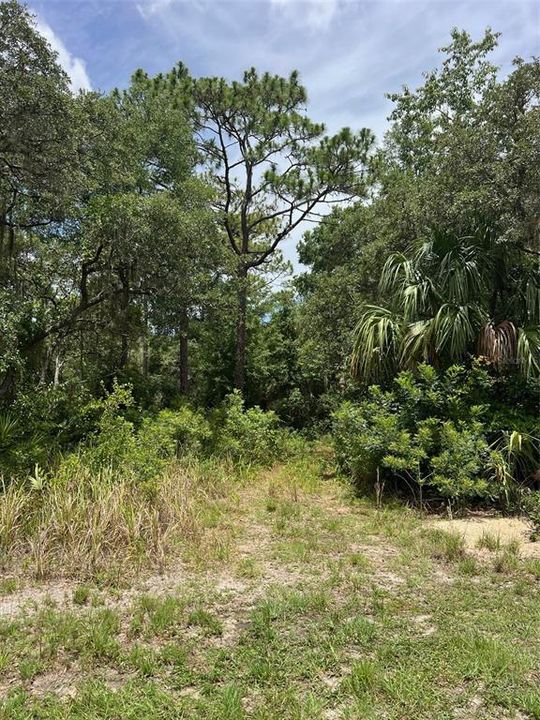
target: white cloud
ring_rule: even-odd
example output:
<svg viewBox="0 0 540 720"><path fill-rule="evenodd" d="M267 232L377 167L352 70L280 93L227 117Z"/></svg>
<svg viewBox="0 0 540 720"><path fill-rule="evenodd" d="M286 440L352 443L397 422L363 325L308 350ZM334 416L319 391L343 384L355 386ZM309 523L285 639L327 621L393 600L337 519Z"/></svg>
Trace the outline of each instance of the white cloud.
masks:
<svg viewBox="0 0 540 720"><path fill-rule="evenodd" d="M37 17L36 26L40 34L44 36L52 48L58 55L58 62L68 75L70 79L71 87L73 91L84 90L91 90L91 82L87 72L84 60L73 55L67 49L62 41L54 32L50 26L41 19Z"/></svg>
<svg viewBox="0 0 540 720"><path fill-rule="evenodd" d="M144 20L148 20L152 16L160 12L166 8L171 5L173 0L147 0L147 2L141 3L136 3L137 10Z"/></svg>
<svg viewBox="0 0 540 720"><path fill-rule="evenodd" d="M320 30L329 26L336 13L338 6L338 0L271 0L271 4L276 13L282 14L300 24L304 24L315 30Z"/></svg>

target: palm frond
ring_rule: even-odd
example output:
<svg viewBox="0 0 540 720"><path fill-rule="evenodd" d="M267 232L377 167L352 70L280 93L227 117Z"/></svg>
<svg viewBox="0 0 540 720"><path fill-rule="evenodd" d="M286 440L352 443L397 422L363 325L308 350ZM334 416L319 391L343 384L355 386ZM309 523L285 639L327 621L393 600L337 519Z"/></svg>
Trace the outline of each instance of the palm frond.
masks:
<svg viewBox="0 0 540 720"><path fill-rule="evenodd" d="M448 301L460 305L468 304L472 299L477 299L483 290L482 273L474 249L467 248L447 253L441 260L438 270L438 276L439 282Z"/></svg>
<svg viewBox="0 0 540 720"><path fill-rule="evenodd" d="M405 287L413 282L416 274L413 260L401 253L394 253L387 258L382 270L379 286L382 294L386 294L390 293L394 295Z"/></svg>
<svg viewBox="0 0 540 720"><path fill-rule="evenodd" d="M517 431L504 431L501 436L494 441L491 448L499 453L505 466L511 470L511 477L518 475L523 479L538 468L539 456L540 450L539 439L531 434Z"/></svg>
<svg viewBox="0 0 540 720"><path fill-rule="evenodd" d="M436 304L439 299L438 293L429 277L419 277L415 282L410 284L405 287L402 293L401 305L405 320L409 321L413 321L427 312Z"/></svg>
<svg viewBox="0 0 540 720"><path fill-rule="evenodd" d="M538 282L538 278L533 276L533 277L528 278L525 290L525 299L526 311L529 321L536 324L540 324L540 283Z"/></svg>
<svg viewBox="0 0 540 720"><path fill-rule="evenodd" d="M517 338L516 359L522 373L527 377L536 377L540 376L540 328L537 326L526 328L519 328L517 332Z"/></svg>
<svg viewBox="0 0 540 720"><path fill-rule="evenodd" d="M422 240L417 246L414 256L416 264L421 265L423 262L428 261L433 258L433 254L434 245L432 239L428 240Z"/></svg>
<svg viewBox="0 0 540 720"><path fill-rule="evenodd" d="M477 348L478 355L483 357L490 361L497 368L501 368L505 365L515 362L517 351L518 333L514 324L510 320L506 320L496 326L491 322L486 323L481 329L478 337Z"/></svg>
<svg viewBox="0 0 540 720"><path fill-rule="evenodd" d="M476 337L482 314L480 309L472 305L457 305L445 303L439 309L433 320L433 339L435 350L438 354L448 353L454 359L461 357Z"/></svg>
<svg viewBox="0 0 540 720"><path fill-rule="evenodd" d="M400 364L405 366L411 363L433 361L434 357L433 336L433 318L417 321L409 324L403 339L400 356Z"/></svg>
<svg viewBox="0 0 540 720"><path fill-rule="evenodd" d="M377 380L391 372L395 367L403 332L402 328L403 320L388 309L375 306L367 306L354 331L354 341L351 359L351 371L353 376L368 381Z"/></svg>
<svg viewBox="0 0 540 720"><path fill-rule="evenodd" d="M6 412L4 413L0 413L0 452L4 449L8 448L15 443L19 435L20 430L19 425L16 419Z"/></svg>

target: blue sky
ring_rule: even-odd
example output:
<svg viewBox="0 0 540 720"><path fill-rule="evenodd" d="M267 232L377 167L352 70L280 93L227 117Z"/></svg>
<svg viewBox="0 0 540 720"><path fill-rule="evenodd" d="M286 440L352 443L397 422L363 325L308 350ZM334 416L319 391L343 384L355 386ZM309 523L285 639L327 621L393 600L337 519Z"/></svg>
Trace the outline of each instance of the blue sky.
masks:
<svg viewBox="0 0 540 720"><path fill-rule="evenodd" d="M283 74L297 68L308 90L310 115L333 131L344 125L354 128L369 127L381 138L391 106L383 94L397 90L404 84L419 85L422 71L435 67L439 61L437 49L446 43L452 26L463 28L479 38L487 25L503 33L494 60L506 73L514 56L540 55L540 3L521 0L486 2L482 0L371 0L365 3L357 0L36 0L29 5L38 18L39 27L59 53L60 60L72 78L73 85L105 91L128 83L131 73L140 66L151 74L167 70L181 59L194 75L221 75L234 79L250 66ZM293 242L285 253L294 258Z"/></svg>

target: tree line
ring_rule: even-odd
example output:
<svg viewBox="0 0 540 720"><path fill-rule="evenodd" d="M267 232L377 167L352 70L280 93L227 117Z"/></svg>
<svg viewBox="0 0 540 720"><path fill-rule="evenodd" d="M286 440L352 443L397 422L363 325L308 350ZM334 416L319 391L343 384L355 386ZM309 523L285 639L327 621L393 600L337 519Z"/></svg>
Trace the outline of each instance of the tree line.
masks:
<svg viewBox="0 0 540 720"><path fill-rule="evenodd" d="M126 88L107 93L71 92L68 78L25 7L14 0L0 4L0 399L5 408L19 417L47 417L52 426L88 397L112 388L114 380L130 383L142 407L169 407L184 398L203 406L217 405L233 387L241 391L248 403L275 409L285 422L302 428L326 417L340 397L353 395L372 382L388 383L402 370L426 362L440 369L477 358L493 373L516 377L528 393L540 370L539 196L540 178L540 63L518 58L504 79L489 58L499 38L491 29L477 42L464 31L453 30L440 67L426 74L422 86L390 95L393 106L386 135L377 143L371 131L343 129L331 136L307 115L307 93L295 71L285 78L249 69L240 81L193 77L182 63L155 77L137 69ZM308 270L294 277L281 252L284 241L311 223L299 245L299 258Z"/></svg>

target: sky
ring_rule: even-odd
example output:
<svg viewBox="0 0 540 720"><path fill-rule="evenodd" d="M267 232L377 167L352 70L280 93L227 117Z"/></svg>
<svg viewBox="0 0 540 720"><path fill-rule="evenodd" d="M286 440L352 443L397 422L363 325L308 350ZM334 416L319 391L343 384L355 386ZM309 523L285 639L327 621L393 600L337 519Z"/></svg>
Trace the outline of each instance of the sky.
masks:
<svg viewBox="0 0 540 720"><path fill-rule="evenodd" d="M516 55L527 58L540 54L540 2L525 0L261 0L28 0L40 30L59 54L59 60L72 79L72 87L104 91L128 85L130 76L139 66L151 74L168 70L181 59L193 75L215 75L238 79L249 66L285 75L296 68L308 90L310 118L325 123L331 132L345 125L355 129L369 126L381 140L391 106L384 93L397 91L405 84L415 87L422 83L422 72L435 68L441 60L437 49L447 44L452 27L463 29L479 39L487 26L503 34L493 58L505 75ZM295 262L295 237L284 247L284 255Z"/></svg>

